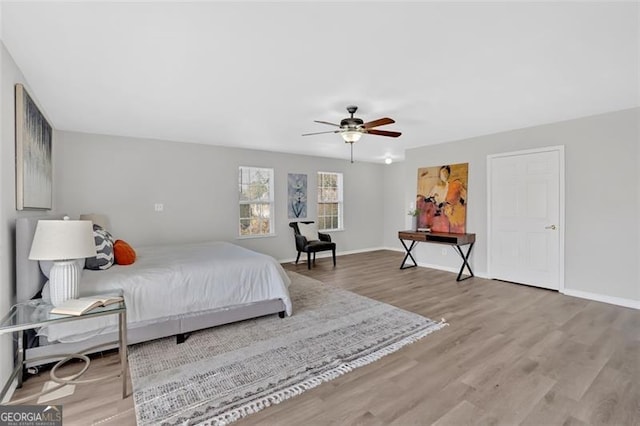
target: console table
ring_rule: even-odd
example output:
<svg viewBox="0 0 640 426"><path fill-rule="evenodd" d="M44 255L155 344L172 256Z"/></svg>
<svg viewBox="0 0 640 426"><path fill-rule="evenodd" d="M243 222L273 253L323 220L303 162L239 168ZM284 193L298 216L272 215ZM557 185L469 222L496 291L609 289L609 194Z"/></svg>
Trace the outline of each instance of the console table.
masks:
<svg viewBox="0 0 640 426"><path fill-rule="evenodd" d="M404 269L416 267L417 263L411 253L413 249L418 242L425 242L449 245L454 246L464 262L463 263L457 277L456 281L461 281L473 277L474 275L468 262L468 259L475 242L475 234L462 234L431 232L422 232L407 230L409 231L399 231L398 236L406 252L405 256L401 264L400 269ZM461 279L465 267L468 269L469 275ZM404 266L408 258L412 259L413 265ZM466 245L469 246L465 255L461 247ZM412 241L408 248L405 241Z"/></svg>

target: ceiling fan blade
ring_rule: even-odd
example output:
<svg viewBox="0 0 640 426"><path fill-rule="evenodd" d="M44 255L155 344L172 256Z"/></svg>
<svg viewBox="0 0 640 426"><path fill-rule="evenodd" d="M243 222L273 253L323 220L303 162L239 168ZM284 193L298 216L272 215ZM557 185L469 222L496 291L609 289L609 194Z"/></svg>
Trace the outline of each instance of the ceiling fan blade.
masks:
<svg viewBox="0 0 640 426"><path fill-rule="evenodd" d="M332 130L334 131L330 131L316 132L312 133L302 134L302 136L316 135L321 134L336 133L340 133L341 130Z"/></svg>
<svg viewBox="0 0 640 426"><path fill-rule="evenodd" d="M363 126L366 130L371 128L395 123L393 119L386 117L369 122L365 123L364 122Z"/></svg>
<svg viewBox="0 0 640 426"><path fill-rule="evenodd" d="M340 127L340 125L332 123L326 121L314 120L314 122L322 124L325 124L337 127Z"/></svg>
<svg viewBox="0 0 640 426"><path fill-rule="evenodd" d="M393 131L378 130L372 129L368 129L364 131L368 134L383 136L392 137L398 137L403 133L399 132Z"/></svg>

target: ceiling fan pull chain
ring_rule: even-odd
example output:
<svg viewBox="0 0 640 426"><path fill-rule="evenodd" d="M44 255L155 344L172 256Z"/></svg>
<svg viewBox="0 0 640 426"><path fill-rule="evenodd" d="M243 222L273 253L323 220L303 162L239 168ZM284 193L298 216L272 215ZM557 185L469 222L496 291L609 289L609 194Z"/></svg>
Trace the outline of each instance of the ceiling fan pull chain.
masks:
<svg viewBox="0 0 640 426"><path fill-rule="evenodd" d="M351 163L355 162L353 160L353 142L350 143L351 157Z"/></svg>

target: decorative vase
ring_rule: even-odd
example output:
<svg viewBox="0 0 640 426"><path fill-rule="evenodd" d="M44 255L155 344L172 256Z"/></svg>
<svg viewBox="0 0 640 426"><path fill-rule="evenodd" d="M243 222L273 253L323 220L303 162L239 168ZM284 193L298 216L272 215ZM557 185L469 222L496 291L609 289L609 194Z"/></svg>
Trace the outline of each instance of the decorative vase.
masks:
<svg viewBox="0 0 640 426"><path fill-rule="evenodd" d="M416 216L412 216L412 225L411 229L415 231L417 230L418 226L418 217Z"/></svg>

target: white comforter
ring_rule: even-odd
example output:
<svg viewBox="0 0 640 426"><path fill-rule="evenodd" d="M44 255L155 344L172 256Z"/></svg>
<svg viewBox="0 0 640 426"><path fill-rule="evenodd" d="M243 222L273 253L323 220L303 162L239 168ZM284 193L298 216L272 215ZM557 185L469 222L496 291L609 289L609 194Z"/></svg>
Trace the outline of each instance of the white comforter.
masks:
<svg viewBox="0 0 640 426"><path fill-rule="evenodd" d="M80 282L80 296L104 293L123 294L127 308L127 324L142 325L161 321L168 318L226 307L268 300L281 299L286 307L286 313L291 316L292 310L288 289L290 281L280 264L271 257L226 242L209 242L205 243L138 248L136 263L126 266L115 265L106 271L83 270ZM39 334L47 336L49 341L62 340L70 336L91 335L99 331L110 331L116 328L116 315L59 324L42 328Z"/></svg>

